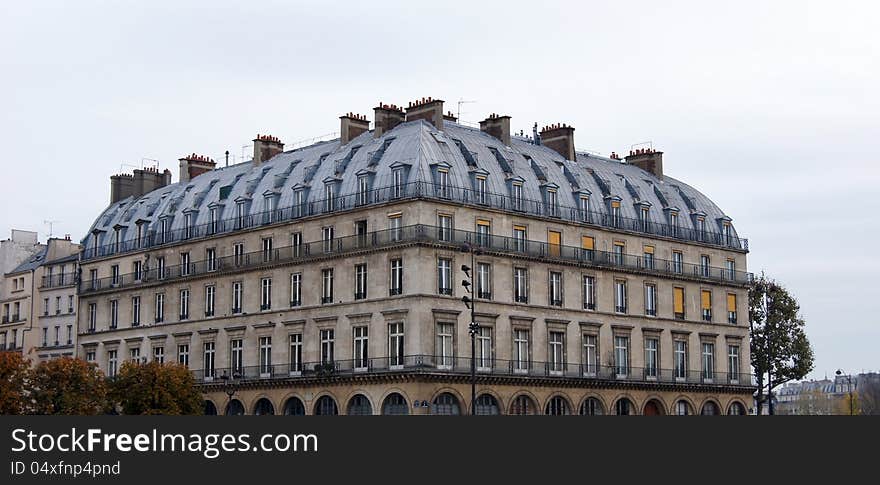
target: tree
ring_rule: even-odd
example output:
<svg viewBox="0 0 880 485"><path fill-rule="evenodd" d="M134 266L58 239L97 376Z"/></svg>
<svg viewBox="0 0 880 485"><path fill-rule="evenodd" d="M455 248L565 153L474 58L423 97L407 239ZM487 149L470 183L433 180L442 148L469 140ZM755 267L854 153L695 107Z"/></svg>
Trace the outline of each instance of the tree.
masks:
<svg viewBox="0 0 880 485"><path fill-rule="evenodd" d="M29 361L23 357L21 353L10 351L0 352L0 414L9 415L26 414L29 409L28 401L29 395L28 389L30 369Z"/></svg>
<svg viewBox="0 0 880 485"><path fill-rule="evenodd" d="M769 401L769 413L774 415L773 402L769 397L773 395L773 389L787 382L802 379L813 369L814 361L813 351L804 329L805 323L799 314L799 306L796 299L780 284L773 280L767 278L762 274L751 286L749 294L749 315L751 339L751 363L756 375L758 383L757 409L760 416L764 400Z"/></svg>
<svg viewBox="0 0 880 485"><path fill-rule="evenodd" d="M34 414L93 415L105 412L108 406L106 381L102 372L93 364L80 359L60 358L42 362L33 370L32 389Z"/></svg>
<svg viewBox="0 0 880 485"><path fill-rule="evenodd" d="M859 397L858 402L860 406L860 415L880 415L880 375L875 373L859 375Z"/></svg>
<svg viewBox="0 0 880 485"><path fill-rule="evenodd" d="M122 413L138 415L149 414L176 415L194 415L203 413L203 399L195 386L195 381L191 373L185 366L178 364L163 364L153 361L145 364L129 362L124 363L111 384L111 398L120 405Z"/></svg>

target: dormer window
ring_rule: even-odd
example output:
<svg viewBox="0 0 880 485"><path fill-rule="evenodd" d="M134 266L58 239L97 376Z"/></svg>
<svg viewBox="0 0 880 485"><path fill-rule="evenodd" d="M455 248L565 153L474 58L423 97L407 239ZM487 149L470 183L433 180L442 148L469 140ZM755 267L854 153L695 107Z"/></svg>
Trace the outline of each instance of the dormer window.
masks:
<svg viewBox="0 0 880 485"><path fill-rule="evenodd" d="M513 210L523 210L523 204L524 206L523 197L523 182L512 182L512 194Z"/></svg>
<svg viewBox="0 0 880 485"><path fill-rule="evenodd" d="M236 224L237 228L241 228L245 227L246 217L246 205L245 201L236 201Z"/></svg>
<svg viewBox="0 0 880 485"><path fill-rule="evenodd" d="M621 223L621 207L620 200L612 200L610 203L610 211L611 225L614 227L620 227Z"/></svg>
<svg viewBox="0 0 880 485"><path fill-rule="evenodd" d="M136 247L140 249L143 245L143 225L140 221L136 225Z"/></svg>
<svg viewBox="0 0 880 485"><path fill-rule="evenodd" d="M324 212L330 212L335 210L334 190L333 183L326 183L324 189Z"/></svg>
<svg viewBox="0 0 880 485"><path fill-rule="evenodd" d="M449 198L449 174L448 169L442 168L438 170L438 180L437 178L438 186L438 193L439 197L444 198Z"/></svg>
<svg viewBox="0 0 880 485"><path fill-rule="evenodd" d="M392 192L392 197L399 198L403 196L403 182L404 184L403 168L395 168L392 172L393 183Z"/></svg>
<svg viewBox="0 0 880 485"><path fill-rule="evenodd" d="M475 178L476 183L475 186L477 201L480 204L488 204L487 189L487 181L486 176L477 175Z"/></svg>
<svg viewBox="0 0 880 485"><path fill-rule="evenodd" d="M369 187L369 181L367 175L360 175L357 180L358 185L357 200L357 205L365 205L369 203L368 193Z"/></svg>
<svg viewBox="0 0 880 485"><path fill-rule="evenodd" d="M559 212L558 195L557 190L552 188L548 190L548 202L549 208L551 212L549 213L553 216L558 216Z"/></svg>
<svg viewBox="0 0 880 485"><path fill-rule="evenodd" d="M263 223L271 223L280 220L280 215L276 214L277 208L278 198L277 194L273 193L265 193L264 196L264 210Z"/></svg>
<svg viewBox="0 0 880 485"><path fill-rule="evenodd" d="M305 213L305 189L298 189L294 191L294 196L293 209L294 217L302 217Z"/></svg>
<svg viewBox="0 0 880 485"><path fill-rule="evenodd" d="M646 232L650 232L650 206L645 204L641 204L638 211L639 217L639 226L642 231Z"/></svg>
<svg viewBox="0 0 880 485"><path fill-rule="evenodd" d="M669 230L667 231L668 235L673 237L677 237L678 233L679 217L678 210L674 208L667 208L668 214L668 218Z"/></svg>
<svg viewBox="0 0 880 485"><path fill-rule="evenodd" d="M733 238L734 240L731 221L725 219L722 223L722 230L725 243L728 246L734 246Z"/></svg>
<svg viewBox="0 0 880 485"><path fill-rule="evenodd" d="M219 217L217 208L210 208L210 226L209 226L211 235L217 233L218 217Z"/></svg>
<svg viewBox="0 0 880 485"><path fill-rule="evenodd" d="M195 213L188 212L184 214L184 238L188 239L194 236L195 217Z"/></svg>
<svg viewBox="0 0 880 485"><path fill-rule="evenodd" d="M113 251L114 253L119 252L121 245L121 237L122 231L120 227L115 227L114 230L114 236Z"/></svg>
<svg viewBox="0 0 880 485"><path fill-rule="evenodd" d="M589 195L586 191L582 191L577 195L578 199L578 218L581 222L585 222L587 223L591 222L589 202Z"/></svg>

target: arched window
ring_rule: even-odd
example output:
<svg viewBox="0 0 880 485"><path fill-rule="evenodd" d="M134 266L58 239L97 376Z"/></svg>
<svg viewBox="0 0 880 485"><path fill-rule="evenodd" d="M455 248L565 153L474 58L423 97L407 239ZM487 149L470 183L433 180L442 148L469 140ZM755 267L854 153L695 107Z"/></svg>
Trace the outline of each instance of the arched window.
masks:
<svg viewBox="0 0 880 485"><path fill-rule="evenodd" d="M338 415L338 408L335 400L329 395L326 395L319 398L315 405L314 412L315 415Z"/></svg>
<svg viewBox="0 0 880 485"><path fill-rule="evenodd" d="M728 415L744 415L746 414L744 406L738 402L733 402L730 406L728 410Z"/></svg>
<svg viewBox="0 0 880 485"><path fill-rule="evenodd" d="M476 403L475 414L480 415L496 415L500 414L498 403L494 396L487 394L482 394L477 398Z"/></svg>
<svg viewBox="0 0 880 485"><path fill-rule="evenodd" d="M225 414L229 416L230 415L244 415L245 411L244 407L240 401L233 399L227 405Z"/></svg>
<svg viewBox="0 0 880 485"><path fill-rule="evenodd" d="M213 416L218 414L217 409L213 402L209 400L205 400L204 403L204 415L209 415Z"/></svg>
<svg viewBox="0 0 880 485"><path fill-rule="evenodd" d="M713 401L708 401L703 405L700 415L719 415L718 405Z"/></svg>
<svg viewBox="0 0 880 485"><path fill-rule="evenodd" d="M265 398L261 398L256 402L254 409L254 415L274 415L274 406L269 400Z"/></svg>
<svg viewBox="0 0 880 485"><path fill-rule="evenodd" d="M455 396L450 393L443 393L434 398L432 409L432 414L439 415L459 415L461 414L459 402Z"/></svg>
<svg viewBox="0 0 880 485"><path fill-rule="evenodd" d="M357 394L351 398L348 404L347 413L349 415L372 415L372 408L368 399L363 394Z"/></svg>
<svg viewBox="0 0 880 485"><path fill-rule="evenodd" d="M303 402L299 398L295 397L290 397L286 402L284 406L284 415L305 415L305 410Z"/></svg>
<svg viewBox="0 0 880 485"><path fill-rule="evenodd" d="M547 403L545 411L545 415L552 415L556 416L561 415L566 415L570 414L569 407L567 401L563 397L559 396L555 396Z"/></svg>
<svg viewBox="0 0 880 485"><path fill-rule="evenodd" d="M593 397L589 397L582 402L580 409L580 415L586 415L591 416L604 414L604 410L600 401Z"/></svg>
<svg viewBox="0 0 880 485"><path fill-rule="evenodd" d="M684 399L676 401L675 406L675 414L679 416L684 416L693 414L690 404Z"/></svg>
<svg viewBox="0 0 880 485"><path fill-rule="evenodd" d="M534 415L537 411L537 406L529 396L525 395L517 396L512 403L510 413L512 415Z"/></svg>
<svg viewBox="0 0 880 485"><path fill-rule="evenodd" d="M620 398L615 404L615 415L629 415L633 414L633 406L630 400L626 398Z"/></svg>
<svg viewBox="0 0 880 485"><path fill-rule="evenodd" d="M642 415L651 416L656 416L665 414L662 405L659 401L655 399L651 399L645 403Z"/></svg>
<svg viewBox="0 0 880 485"><path fill-rule="evenodd" d="M400 393L392 393L385 398L382 407L382 415L405 415L409 414L409 408L405 398Z"/></svg>

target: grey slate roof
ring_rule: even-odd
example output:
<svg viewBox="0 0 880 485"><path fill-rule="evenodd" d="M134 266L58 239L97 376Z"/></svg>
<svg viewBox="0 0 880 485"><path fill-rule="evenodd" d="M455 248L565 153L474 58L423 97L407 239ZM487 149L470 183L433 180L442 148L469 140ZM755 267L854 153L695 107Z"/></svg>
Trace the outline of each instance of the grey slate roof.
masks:
<svg viewBox="0 0 880 485"><path fill-rule="evenodd" d="M46 255L48 250L48 246L45 246L38 252L31 256L17 267L6 274L12 274L21 273L34 270L43 264L44 264Z"/></svg>
<svg viewBox="0 0 880 485"><path fill-rule="evenodd" d="M107 207L90 228L88 239L96 232L97 241L89 239L89 247L110 244L114 225L125 226L124 240L134 239L134 221L149 220L150 230L155 230L160 216L173 216L171 230L183 229L185 211L198 211L195 225L210 223L209 204L223 203L222 219L234 218L235 200L251 200L249 214L265 212L264 193L279 194L278 209L293 205L294 187L310 187L308 201L319 201L324 197L323 186L325 180L338 179L337 194L354 194L357 190L357 173L363 170L375 170L373 188L392 186L392 165L399 162L411 165L406 182L432 182L433 164L449 164L449 185L472 189L470 170L486 171L488 192L509 195L506 168L522 179L525 199L541 200L541 184L552 183L558 186L560 206L578 207L577 190L590 191L590 211L605 214L608 210L603 198L620 197L623 217L638 218L636 203L649 203L653 221L664 222L663 208L672 207L680 210L679 224L685 228L695 228L690 213L705 212L708 231L719 234L718 218L727 217L710 199L689 185L667 176L661 179L632 165L591 154L577 153L576 161L565 160L555 151L514 136L510 147L478 129L447 121L442 132L423 120L402 123L377 139L367 131L344 145L337 139L281 153L257 167L247 162L217 169L199 176L187 183L177 183L158 189L139 198L126 198ZM221 191L228 194L221 201Z"/></svg>

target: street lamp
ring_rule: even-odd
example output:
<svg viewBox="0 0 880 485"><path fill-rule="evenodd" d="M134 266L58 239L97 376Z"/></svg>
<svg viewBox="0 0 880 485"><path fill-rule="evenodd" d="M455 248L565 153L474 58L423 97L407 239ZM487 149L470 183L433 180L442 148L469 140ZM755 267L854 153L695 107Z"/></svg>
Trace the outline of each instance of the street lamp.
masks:
<svg viewBox="0 0 880 485"><path fill-rule="evenodd" d="M470 311L469 333L471 340L471 414L475 415L476 397L475 391L476 383L476 334L479 327L475 320L475 303L474 298L464 295L461 300ZM466 244L462 246L461 252L471 252L471 266L461 265L461 269L467 278L462 280L461 285L467 293L474 297L473 284L473 276L472 272L475 265L475 256L480 250L472 248Z"/></svg>
<svg viewBox="0 0 880 485"><path fill-rule="evenodd" d="M844 375L841 369L836 370L836 374L839 378L843 374L848 383L848 392L849 398L850 416L854 415L854 408L853 395L854 387L852 381L852 376L848 374Z"/></svg>
<svg viewBox="0 0 880 485"><path fill-rule="evenodd" d="M226 409L228 413L229 406L233 397L237 391L237 385L234 379L238 377L238 373L234 373L231 378L228 374L226 370L224 370L220 378L224 383L224 390L228 397Z"/></svg>

